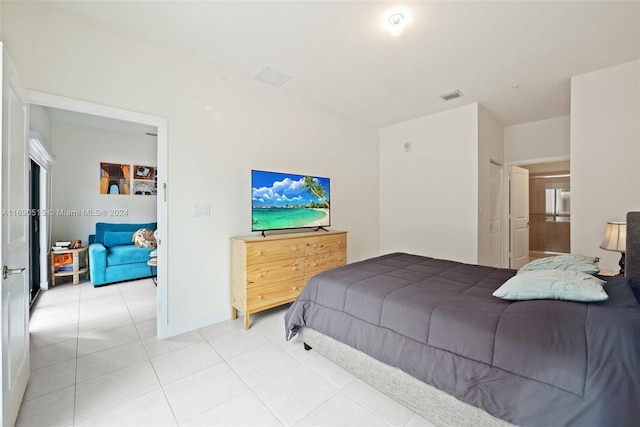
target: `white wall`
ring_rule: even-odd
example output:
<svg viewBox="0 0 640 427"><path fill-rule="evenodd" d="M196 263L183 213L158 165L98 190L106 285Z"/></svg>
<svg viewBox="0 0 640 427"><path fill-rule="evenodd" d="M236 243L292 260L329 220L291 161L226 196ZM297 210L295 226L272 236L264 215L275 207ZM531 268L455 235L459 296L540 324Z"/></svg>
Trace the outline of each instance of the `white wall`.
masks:
<svg viewBox="0 0 640 427"><path fill-rule="evenodd" d="M625 221L627 211L640 209L640 60L574 77L571 81L571 143L572 201L571 246L573 252L601 256L601 269L616 269L620 254L599 249L604 233L607 221Z"/></svg>
<svg viewBox="0 0 640 427"><path fill-rule="evenodd" d="M44 92L168 118L168 304L169 333L173 334L230 318L229 237L250 233L250 169L255 168L331 177L333 228L349 230L348 261L354 261L378 254L378 132L373 127L285 94L261 82L234 75L220 68L65 13L39 2L7 2L2 9L2 37L27 88ZM193 204L210 204L212 216L193 218L192 212Z"/></svg>
<svg viewBox="0 0 640 427"><path fill-rule="evenodd" d="M491 160L502 165L504 162L504 126L494 118L488 110L479 104L478 113L478 176L477 181L478 185L477 189L478 193L478 250L477 263L483 265L492 265L492 260L490 234L490 216L491 211L490 207L491 191Z"/></svg>
<svg viewBox="0 0 640 427"><path fill-rule="evenodd" d="M135 165L156 166L157 160L157 146L155 138L141 134L137 135L79 126L75 124L61 123L54 120L52 124L52 149L57 161L51 166L52 182L52 210L57 213L52 217L52 240L66 240L81 239L84 245L88 245L88 235L95 233L95 222L133 223L156 222L156 196L99 194L100 162ZM93 216L87 212L106 211L108 216Z"/></svg>
<svg viewBox="0 0 640 427"><path fill-rule="evenodd" d="M51 123L49 115L45 108L40 106L32 106L30 109L29 126L29 130L38 132L40 136L40 142L46 147L49 152L51 152Z"/></svg>
<svg viewBox="0 0 640 427"><path fill-rule="evenodd" d="M477 261L478 237L478 104L471 104L463 107L397 124L380 129L380 253L400 251L473 263ZM404 146L406 142L411 142L411 151L405 153Z"/></svg>
<svg viewBox="0 0 640 427"><path fill-rule="evenodd" d="M504 130L504 157L505 163L516 163L524 161L554 158L568 158L570 154L570 116L562 116L554 118L505 127Z"/></svg>

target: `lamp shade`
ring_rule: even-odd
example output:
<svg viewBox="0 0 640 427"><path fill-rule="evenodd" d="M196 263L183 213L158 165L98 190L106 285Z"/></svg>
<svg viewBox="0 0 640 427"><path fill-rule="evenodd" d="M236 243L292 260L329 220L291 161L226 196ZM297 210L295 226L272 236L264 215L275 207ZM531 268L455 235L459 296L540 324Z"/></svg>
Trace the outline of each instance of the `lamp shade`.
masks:
<svg viewBox="0 0 640 427"><path fill-rule="evenodd" d="M601 249L620 252L624 253L626 249L626 222L608 222L607 227L605 232L605 236L600 246Z"/></svg>

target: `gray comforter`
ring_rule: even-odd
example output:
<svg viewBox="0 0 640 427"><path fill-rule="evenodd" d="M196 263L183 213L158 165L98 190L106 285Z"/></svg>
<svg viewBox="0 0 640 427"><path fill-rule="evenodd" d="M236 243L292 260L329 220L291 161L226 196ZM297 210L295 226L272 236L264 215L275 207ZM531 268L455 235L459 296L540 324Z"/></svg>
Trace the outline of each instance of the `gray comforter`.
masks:
<svg viewBox="0 0 640 427"><path fill-rule="evenodd" d="M582 303L552 300L509 302L491 296L493 292L516 271L471 265L399 253L395 253L352 264L322 273L312 278L285 315L287 339L291 338L300 327L308 327L332 337L403 371L499 418L524 426L640 426L640 307L624 277L609 278L606 289L610 299L597 303Z"/></svg>

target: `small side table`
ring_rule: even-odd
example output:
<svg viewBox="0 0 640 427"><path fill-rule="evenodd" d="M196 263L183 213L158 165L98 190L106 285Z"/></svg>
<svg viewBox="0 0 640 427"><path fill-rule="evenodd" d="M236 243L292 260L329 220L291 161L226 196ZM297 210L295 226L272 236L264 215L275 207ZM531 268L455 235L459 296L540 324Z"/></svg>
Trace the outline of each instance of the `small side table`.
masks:
<svg viewBox="0 0 640 427"><path fill-rule="evenodd" d="M85 280L89 280L89 271L88 250L87 246L75 249L51 250L50 253L50 263L51 285L55 286L55 281L57 277L73 276L73 284L76 285L80 282L80 275L84 275ZM54 262L54 256L59 255L66 254L71 252L73 259L73 271L55 271ZM80 255L82 255L83 263L82 268L80 265Z"/></svg>
<svg viewBox="0 0 640 427"><path fill-rule="evenodd" d="M153 252L152 251L151 257L147 262L147 264L150 268L150 272L151 278L155 285L157 286L157 253Z"/></svg>

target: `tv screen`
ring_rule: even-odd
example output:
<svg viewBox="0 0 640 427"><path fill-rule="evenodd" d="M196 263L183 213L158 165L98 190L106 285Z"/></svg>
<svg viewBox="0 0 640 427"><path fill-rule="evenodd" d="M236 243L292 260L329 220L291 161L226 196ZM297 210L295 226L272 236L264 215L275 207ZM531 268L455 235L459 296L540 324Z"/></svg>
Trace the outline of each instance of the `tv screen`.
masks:
<svg viewBox="0 0 640 427"><path fill-rule="evenodd" d="M252 231L261 231L313 227L317 228L330 226L330 179L308 175L302 175L255 170L252 170Z"/></svg>

